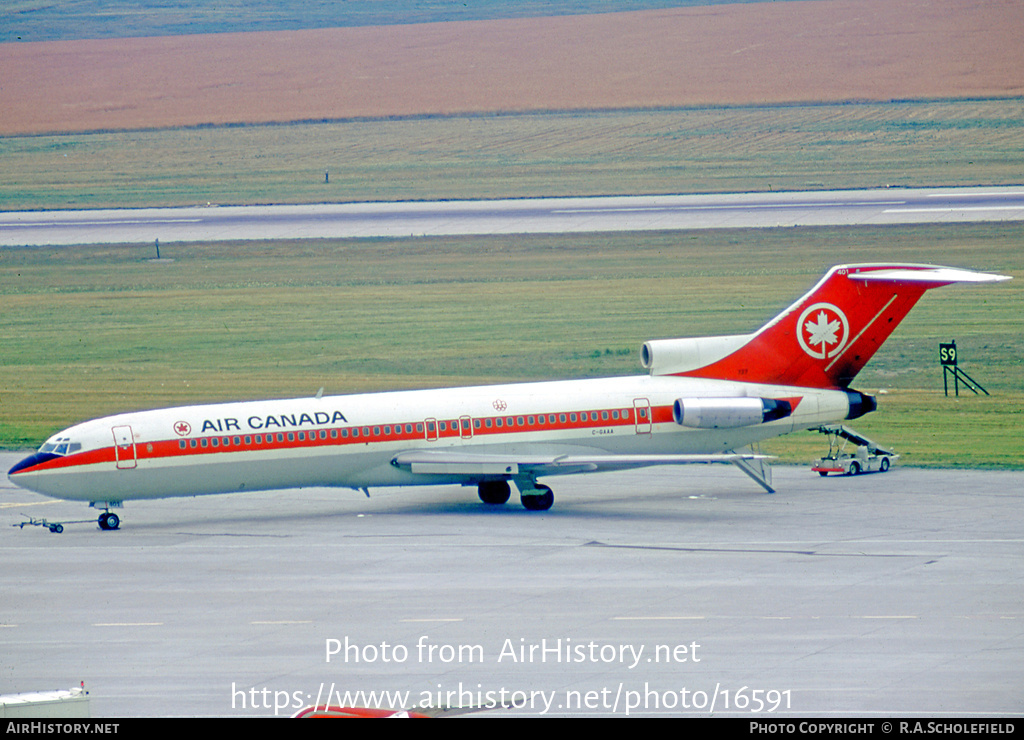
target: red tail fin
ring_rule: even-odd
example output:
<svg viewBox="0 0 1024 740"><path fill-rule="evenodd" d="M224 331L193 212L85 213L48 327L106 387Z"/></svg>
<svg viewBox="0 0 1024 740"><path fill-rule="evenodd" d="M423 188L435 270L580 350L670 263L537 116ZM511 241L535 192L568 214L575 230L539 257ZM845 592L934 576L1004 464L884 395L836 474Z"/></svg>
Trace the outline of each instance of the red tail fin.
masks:
<svg viewBox="0 0 1024 740"><path fill-rule="evenodd" d="M845 388L895 329L926 290L957 282L985 282L1008 279L1002 276L928 265L863 264L833 267L811 291L762 328L735 350L706 365L673 373L683 376L826 388Z"/></svg>

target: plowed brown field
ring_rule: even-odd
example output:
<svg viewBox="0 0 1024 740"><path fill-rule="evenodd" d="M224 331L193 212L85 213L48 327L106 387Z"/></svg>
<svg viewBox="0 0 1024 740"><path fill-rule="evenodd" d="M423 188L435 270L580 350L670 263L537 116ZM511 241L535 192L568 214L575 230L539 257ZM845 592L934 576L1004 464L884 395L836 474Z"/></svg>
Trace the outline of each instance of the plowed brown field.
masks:
<svg viewBox="0 0 1024 740"><path fill-rule="evenodd" d="M1016 0L920 0L816 0L808 2L763 3L583 16L359 28L0 45L0 135L217 124L508 111L632 108L757 103L1024 95L1024 4Z"/></svg>

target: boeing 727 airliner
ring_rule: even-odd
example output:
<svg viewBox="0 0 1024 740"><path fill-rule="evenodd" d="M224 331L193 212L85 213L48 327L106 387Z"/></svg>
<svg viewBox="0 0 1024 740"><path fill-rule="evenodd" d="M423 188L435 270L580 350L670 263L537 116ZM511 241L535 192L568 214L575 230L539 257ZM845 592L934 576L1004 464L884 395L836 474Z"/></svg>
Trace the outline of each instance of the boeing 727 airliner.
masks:
<svg viewBox="0 0 1024 740"><path fill-rule="evenodd" d="M655 340L643 344L641 360L649 374L627 377L203 405L122 414L78 424L56 434L9 471L9 478L19 486L57 498L85 501L100 509L99 527L117 530L120 518L109 510L127 500L317 486L360 488L383 486L454 484L477 485L480 499L487 504L505 504L514 483L527 510L547 510L555 501L551 488L538 482L540 477L671 464L724 461L738 466L767 490L772 491L764 456L741 450L764 439L855 418L876 409L875 399L848 386L926 290L953 283L1000 281L1009 277L944 267L901 264L861 264L833 267L812 290L755 333L745 335Z"/></svg>

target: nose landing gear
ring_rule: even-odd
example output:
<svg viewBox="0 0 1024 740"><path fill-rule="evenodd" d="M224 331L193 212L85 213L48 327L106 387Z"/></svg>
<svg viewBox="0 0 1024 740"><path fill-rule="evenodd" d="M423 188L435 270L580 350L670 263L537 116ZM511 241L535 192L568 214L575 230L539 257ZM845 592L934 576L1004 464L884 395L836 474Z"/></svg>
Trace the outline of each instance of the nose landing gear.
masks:
<svg viewBox="0 0 1024 740"><path fill-rule="evenodd" d="M102 531L109 531L118 530L120 525L120 519L118 515L110 511L110 508L115 508L123 506L121 501L109 501L92 501L88 504L91 508L102 509L97 520L98 525Z"/></svg>

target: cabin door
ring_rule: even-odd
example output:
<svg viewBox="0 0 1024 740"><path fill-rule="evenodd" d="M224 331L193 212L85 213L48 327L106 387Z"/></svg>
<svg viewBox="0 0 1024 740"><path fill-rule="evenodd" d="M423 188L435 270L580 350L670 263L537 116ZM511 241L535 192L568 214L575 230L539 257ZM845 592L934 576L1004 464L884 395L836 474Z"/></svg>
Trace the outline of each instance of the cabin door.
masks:
<svg viewBox="0 0 1024 740"><path fill-rule="evenodd" d="M120 469L132 469L136 467L136 450L133 433L130 426L116 426L111 429L114 437L116 466Z"/></svg>
<svg viewBox="0 0 1024 740"><path fill-rule="evenodd" d="M652 429L651 409L649 400L645 398L638 398L633 400L635 420L635 428L637 434L650 434Z"/></svg>

